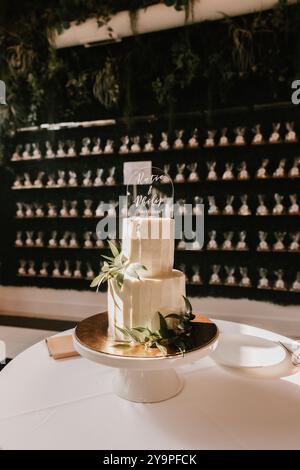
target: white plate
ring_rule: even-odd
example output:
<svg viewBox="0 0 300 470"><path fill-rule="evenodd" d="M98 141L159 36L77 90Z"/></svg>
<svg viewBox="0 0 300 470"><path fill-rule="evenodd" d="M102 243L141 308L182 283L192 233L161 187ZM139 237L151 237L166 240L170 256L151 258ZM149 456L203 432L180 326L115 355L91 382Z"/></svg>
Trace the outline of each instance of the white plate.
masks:
<svg viewBox="0 0 300 470"><path fill-rule="evenodd" d="M234 367L265 367L277 364L284 360L286 356L286 351L282 346L274 342L260 337L240 334L220 334L218 346L211 356L217 363L227 366Z"/></svg>

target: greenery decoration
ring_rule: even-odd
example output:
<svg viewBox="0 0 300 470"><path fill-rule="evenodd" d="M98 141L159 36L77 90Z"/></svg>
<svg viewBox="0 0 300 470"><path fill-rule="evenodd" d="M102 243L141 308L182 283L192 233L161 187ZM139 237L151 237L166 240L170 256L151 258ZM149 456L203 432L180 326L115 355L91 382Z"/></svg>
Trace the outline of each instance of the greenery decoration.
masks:
<svg viewBox="0 0 300 470"><path fill-rule="evenodd" d="M158 103L161 105L171 104L177 102L178 93L178 89L183 89L189 86L196 76L197 70L200 60L199 56L191 50L190 42L185 39L177 42L171 47L171 70L162 78L158 77L152 84Z"/></svg>
<svg viewBox="0 0 300 470"><path fill-rule="evenodd" d="M116 246L113 242L109 241L109 245L111 250L112 256L108 256L102 255L105 260L101 268L99 275L95 277L91 284L91 287L97 287L97 291L101 284L110 280L110 279L114 279L118 287L122 288L123 283L125 274L126 274L137 279L141 279L138 273L139 270L148 270L145 266L139 263L130 263L126 256L120 252Z"/></svg>
<svg viewBox="0 0 300 470"><path fill-rule="evenodd" d="M157 348L166 356L170 347L174 348L184 355L184 354L191 343L191 338L193 330L193 325L192 320L196 317L192 312L192 307L188 299L183 296L185 303L185 310L182 314L172 313L164 316L158 311L159 321L159 330L152 331L149 327L138 327L132 328L115 326L125 337L128 337L131 342L144 345L146 351L152 348ZM172 325L169 324L169 320L171 320Z"/></svg>
<svg viewBox="0 0 300 470"><path fill-rule="evenodd" d="M105 62L103 66L100 70L96 72L95 77L93 88L93 95L107 110L117 105L119 100L120 89L117 77L117 70L115 61L111 57L107 57Z"/></svg>

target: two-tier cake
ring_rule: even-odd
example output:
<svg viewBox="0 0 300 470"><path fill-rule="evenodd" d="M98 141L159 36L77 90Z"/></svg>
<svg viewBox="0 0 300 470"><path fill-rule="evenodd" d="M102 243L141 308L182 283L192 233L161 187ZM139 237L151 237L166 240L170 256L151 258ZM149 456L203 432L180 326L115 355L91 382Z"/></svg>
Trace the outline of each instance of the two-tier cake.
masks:
<svg viewBox="0 0 300 470"><path fill-rule="evenodd" d="M157 327L157 311L163 314L174 313L182 313L184 309L185 283L185 275L180 271L173 269L174 253L175 220L170 218L142 217L132 217L123 220L122 239L122 254L134 265L138 262L137 266L143 265L146 269L138 268L138 277L125 273L121 288L114 277L108 280L108 309L109 327L108 332L109 336L119 340L125 339L116 326L129 328L147 326L153 328Z"/></svg>

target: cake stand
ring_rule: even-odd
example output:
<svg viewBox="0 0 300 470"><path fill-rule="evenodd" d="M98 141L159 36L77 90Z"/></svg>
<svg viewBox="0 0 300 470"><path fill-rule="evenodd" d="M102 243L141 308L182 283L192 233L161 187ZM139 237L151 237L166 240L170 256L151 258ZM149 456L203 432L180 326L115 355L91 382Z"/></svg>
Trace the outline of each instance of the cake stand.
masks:
<svg viewBox="0 0 300 470"><path fill-rule="evenodd" d="M113 382L114 392L119 396L130 401L145 403L164 401L178 394L183 389L183 382L180 376L175 371L176 367L198 360L207 355L216 348L219 334L217 326L207 318L197 314L193 321L194 325L192 338L193 346L186 351L184 355L173 350L168 350L168 355L164 356L157 348L153 348L146 352L143 345L136 345L131 343L117 342L107 336L108 320L107 311L87 318L80 322L75 329L73 337L74 347L80 355L92 361L115 368L115 374Z"/></svg>

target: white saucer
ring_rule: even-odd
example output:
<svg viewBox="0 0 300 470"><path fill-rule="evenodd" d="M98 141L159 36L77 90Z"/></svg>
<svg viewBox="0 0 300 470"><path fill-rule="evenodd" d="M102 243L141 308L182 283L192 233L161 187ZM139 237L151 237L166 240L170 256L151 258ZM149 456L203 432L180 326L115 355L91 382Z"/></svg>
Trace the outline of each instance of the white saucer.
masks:
<svg viewBox="0 0 300 470"><path fill-rule="evenodd" d="M286 355L285 349L279 344L263 338L255 336L240 334L221 334L219 340L218 346L210 356L218 363L225 366L253 368L258 367L265 367L272 366L279 363L285 359Z"/></svg>

